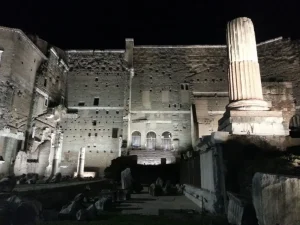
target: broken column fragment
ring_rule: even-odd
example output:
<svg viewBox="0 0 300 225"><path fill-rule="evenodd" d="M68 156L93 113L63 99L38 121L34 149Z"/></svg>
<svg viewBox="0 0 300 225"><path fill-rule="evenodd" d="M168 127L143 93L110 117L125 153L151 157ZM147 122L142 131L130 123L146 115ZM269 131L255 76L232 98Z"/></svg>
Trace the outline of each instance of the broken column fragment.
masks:
<svg viewBox="0 0 300 225"><path fill-rule="evenodd" d="M230 104L227 106L232 109L241 110L268 110L268 103L263 100L262 88L259 64L257 54L255 33L253 24L250 18L242 17L230 21L227 25L227 41L229 61L228 74L229 92Z"/></svg>
<svg viewBox="0 0 300 225"><path fill-rule="evenodd" d="M274 135L287 135L288 131L283 127L283 120L282 111L270 111L271 104L263 100L262 88L260 72L257 54L255 35L253 24L249 18L242 17L230 21L227 25L227 40L229 63L228 69L229 97L229 104L227 105L225 115L218 121L219 125L218 130L229 132L230 134L243 135L261 135L265 136Z"/></svg>

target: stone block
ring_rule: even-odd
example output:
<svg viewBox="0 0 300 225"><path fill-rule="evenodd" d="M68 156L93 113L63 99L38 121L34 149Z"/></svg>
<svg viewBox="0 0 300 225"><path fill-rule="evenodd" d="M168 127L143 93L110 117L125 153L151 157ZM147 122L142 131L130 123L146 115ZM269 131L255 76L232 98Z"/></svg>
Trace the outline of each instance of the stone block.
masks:
<svg viewBox="0 0 300 225"><path fill-rule="evenodd" d="M252 193L253 203L256 213L257 218L260 225L272 225L279 224L298 225L300 222L300 203L300 179L297 177L293 177L281 175L266 174L260 173L256 173L253 178L252 183Z"/></svg>
<svg viewBox="0 0 300 225"><path fill-rule="evenodd" d="M213 132L211 135L211 140L213 144L222 143L228 140L229 136L229 132Z"/></svg>

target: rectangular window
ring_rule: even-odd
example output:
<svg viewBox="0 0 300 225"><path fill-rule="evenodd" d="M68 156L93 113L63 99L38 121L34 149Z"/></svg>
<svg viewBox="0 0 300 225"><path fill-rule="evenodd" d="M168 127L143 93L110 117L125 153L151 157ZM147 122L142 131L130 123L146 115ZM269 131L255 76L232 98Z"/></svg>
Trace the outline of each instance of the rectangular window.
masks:
<svg viewBox="0 0 300 225"><path fill-rule="evenodd" d="M85 102L82 102L82 101L78 103L78 106L84 106L85 104Z"/></svg>
<svg viewBox="0 0 300 225"><path fill-rule="evenodd" d="M112 131L112 138L118 138L118 128L113 128Z"/></svg>
<svg viewBox="0 0 300 225"><path fill-rule="evenodd" d="M94 125L92 126L96 126L97 122L96 120L93 120L92 124Z"/></svg>
<svg viewBox="0 0 300 225"><path fill-rule="evenodd" d="M47 85L47 78L44 78L44 87L48 86Z"/></svg>
<svg viewBox="0 0 300 225"><path fill-rule="evenodd" d="M93 104L94 106L98 106L99 104L99 98L94 98L94 103Z"/></svg>

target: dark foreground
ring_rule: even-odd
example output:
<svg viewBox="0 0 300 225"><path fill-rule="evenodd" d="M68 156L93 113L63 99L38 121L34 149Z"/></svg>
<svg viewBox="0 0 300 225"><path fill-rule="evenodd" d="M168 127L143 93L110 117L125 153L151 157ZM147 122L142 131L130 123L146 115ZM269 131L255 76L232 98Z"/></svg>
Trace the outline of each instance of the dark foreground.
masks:
<svg viewBox="0 0 300 225"><path fill-rule="evenodd" d="M226 218L218 217L219 216L205 215L202 216L198 215L187 215L185 214L181 216L177 214L177 216L165 216L143 215L118 215L110 216L106 219L99 220L93 221L60 221L46 222L42 222L41 225L97 225L101 224L102 225L142 225L140 224L147 225L167 225L165 224L180 225L184 224L193 225L227 225Z"/></svg>

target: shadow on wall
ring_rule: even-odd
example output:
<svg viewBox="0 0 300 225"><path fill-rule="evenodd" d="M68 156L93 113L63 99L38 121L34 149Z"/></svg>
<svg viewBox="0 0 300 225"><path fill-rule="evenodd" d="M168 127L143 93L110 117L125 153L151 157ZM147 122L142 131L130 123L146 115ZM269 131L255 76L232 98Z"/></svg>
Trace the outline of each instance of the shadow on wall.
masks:
<svg viewBox="0 0 300 225"><path fill-rule="evenodd" d="M179 183L180 177L180 167L179 163L174 164L160 165L137 165L137 156L123 156L113 160L111 165L105 169L105 173L107 178L111 178L119 182L121 178L120 174L125 169L130 167L133 178L139 182L143 184L149 185L155 182L158 177L162 178L164 181L169 180L174 184Z"/></svg>
<svg viewBox="0 0 300 225"><path fill-rule="evenodd" d="M293 138L300 138L300 115L296 115L298 114L295 115L291 118L289 123L290 135Z"/></svg>
<svg viewBox="0 0 300 225"><path fill-rule="evenodd" d="M95 172L95 177L98 177L99 175L99 167L86 167L85 166L84 171L89 172Z"/></svg>
<svg viewBox="0 0 300 225"><path fill-rule="evenodd" d="M278 147L269 143L269 141L257 136L232 136L234 137L223 144L222 143L225 168L225 175L226 189L231 192L247 196L251 196L252 186L252 179L255 173L258 172L276 174L283 174L287 175L300 176L300 152L299 145L288 148L284 151Z"/></svg>

